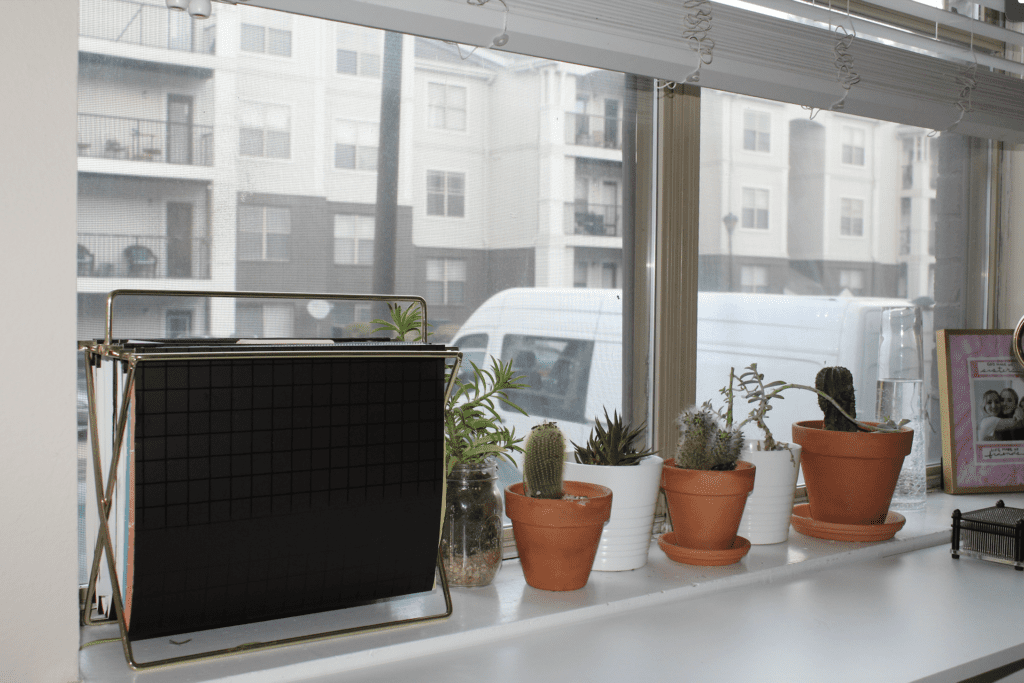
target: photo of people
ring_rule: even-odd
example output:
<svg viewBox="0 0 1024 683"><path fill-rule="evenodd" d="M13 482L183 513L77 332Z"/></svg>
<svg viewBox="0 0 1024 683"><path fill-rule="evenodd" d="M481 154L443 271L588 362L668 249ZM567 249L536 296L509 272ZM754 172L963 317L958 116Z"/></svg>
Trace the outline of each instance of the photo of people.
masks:
<svg viewBox="0 0 1024 683"><path fill-rule="evenodd" d="M976 413L976 443L990 442L1024 441L1024 382L1016 378L987 378L974 380L973 389L978 401L978 409Z"/></svg>

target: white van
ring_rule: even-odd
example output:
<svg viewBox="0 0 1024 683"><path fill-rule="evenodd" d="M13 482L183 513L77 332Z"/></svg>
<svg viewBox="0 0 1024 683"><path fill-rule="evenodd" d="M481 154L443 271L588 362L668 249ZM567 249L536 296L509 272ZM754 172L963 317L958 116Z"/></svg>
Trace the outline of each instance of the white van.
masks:
<svg viewBox="0 0 1024 683"><path fill-rule="evenodd" d="M464 352L464 372L470 372L468 360L484 367L490 363L489 356L511 361L530 388L512 392L510 397L530 414L528 418L501 405L499 413L521 436L543 419L556 420L570 441L584 443L597 417L621 408L621 290L517 288L501 291L479 306L457 333L452 344ZM819 368L838 364L849 368L855 377L858 415L862 419L874 419L880 313L886 308L912 305L900 299L703 292L699 294L697 402L711 399L717 407L723 404L719 389L727 385L730 366L738 372L755 361L766 382L779 379L812 386ZM821 418L814 393L790 389L784 400L775 401L767 423L778 439L789 440L792 421ZM747 402L739 400L734 407L742 416L747 412ZM746 433L750 439L760 437L753 428Z"/></svg>

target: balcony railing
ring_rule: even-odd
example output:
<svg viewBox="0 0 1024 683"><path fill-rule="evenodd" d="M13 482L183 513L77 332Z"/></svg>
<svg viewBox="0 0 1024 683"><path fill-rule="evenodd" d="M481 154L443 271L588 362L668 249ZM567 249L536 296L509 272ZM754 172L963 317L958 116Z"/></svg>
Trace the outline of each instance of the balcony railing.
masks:
<svg viewBox="0 0 1024 683"><path fill-rule="evenodd" d="M574 112L566 112L566 144L596 147L608 149L621 149L621 132L622 122L620 118L582 114Z"/></svg>
<svg viewBox="0 0 1024 683"><path fill-rule="evenodd" d="M621 216L621 207L617 205L607 205L573 202L566 202L565 207L565 218L566 234L609 236L620 236Z"/></svg>
<svg viewBox="0 0 1024 683"><path fill-rule="evenodd" d="M131 0L80 0L80 32L82 36L151 47L205 54L214 54L216 30L211 20L195 20L185 12L170 12L162 1L159 5L146 4Z"/></svg>
<svg viewBox="0 0 1024 683"><path fill-rule="evenodd" d="M78 156L204 166L212 166L213 127L161 121L91 114L79 114L78 137Z"/></svg>
<svg viewBox="0 0 1024 683"><path fill-rule="evenodd" d="M165 236L141 236L78 232L78 277L107 277L208 279L210 275L210 248L208 238L177 238Z"/></svg>

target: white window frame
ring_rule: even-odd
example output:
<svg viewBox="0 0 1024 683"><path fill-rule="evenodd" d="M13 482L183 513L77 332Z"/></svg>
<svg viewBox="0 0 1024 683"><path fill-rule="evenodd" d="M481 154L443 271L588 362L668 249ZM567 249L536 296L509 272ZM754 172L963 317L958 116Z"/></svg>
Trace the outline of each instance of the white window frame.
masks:
<svg viewBox="0 0 1024 683"><path fill-rule="evenodd" d="M334 250L333 263L337 265L373 266L373 256L375 229L375 216L366 214L335 214L333 231L334 239Z"/></svg>
<svg viewBox="0 0 1024 683"><path fill-rule="evenodd" d="M866 130L862 128L849 126L843 126L841 134L841 163L849 166L866 167Z"/></svg>
<svg viewBox="0 0 1024 683"><path fill-rule="evenodd" d="M242 262L287 262L291 260L291 237L292 231L290 207L259 204L240 204L238 210L238 246L237 261ZM259 255L255 257L243 253L242 238L246 235L256 235L259 239ZM271 237L275 235L286 235L284 242L287 246L287 254L283 256L272 256ZM245 214L256 214L258 211L260 219L259 224L255 230L248 228ZM276 222L270 219L273 214L287 217L287 230L276 229Z"/></svg>
<svg viewBox="0 0 1024 683"><path fill-rule="evenodd" d="M427 127L431 129L462 132L467 130L468 120L468 105L469 91L467 86L433 81L428 81L427 86ZM459 92L461 92L461 105L457 102Z"/></svg>
<svg viewBox="0 0 1024 683"><path fill-rule="evenodd" d="M746 108L743 112L743 142L742 147L744 151L750 151L760 153L771 153L771 126L772 118L769 112ZM748 132L753 134L752 144L748 147Z"/></svg>
<svg viewBox="0 0 1024 683"><path fill-rule="evenodd" d="M259 54L274 57L291 59L293 52L292 30L288 28L282 28L242 21L239 30L239 49L245 54ZM251 32L254 28L260 32L260 49L252 49L246 46L245 34L248 28ZM287 52L273 50L272 45L275 37L279 39L287 38Z"/></svg>
<svg viewBox="0 0 1024 683"><path fill-rule="evenodd" d="M425 260L428 304L449 306L454 305L463 305L466 299L465 292L467 277L467 259L443 257L444 258L429 258ZM431 283L440 283L440 296L430 288ZM454 283L458 283L462 286L454 287Z"/></svg>
<svg viewBox="0 0 1024 683"><path fill-rule="evenodd" d="M426 215L433 217L465 218L466 174L462 172L435 170L427 170L427 183L426 187L427 199L425 206ZM431 197L437 197L440 196L442 204L440 212L431 211ZM443 178L444 189L440 193L431 187L432 180ZM462 185L462 192L452 191L452 181L456 179L460 180ZM459 210L453 208L452 197L461 197L461 206Z"/></svg>
<svg viewBox="0 0 1024 683"><path fill-rule="evenodd" d="M334 66L334 73L341 76L365 78L381 80L383 71L383 35L378 32L369 30L359 26L339 23L336 33L336 44ZM339 69L339 60L342 52L354 54L355 58L355 71L343 71ZM372 42L377 42L374 50L366 49L366 45Z"/></svg>
<svg viewBox="0 0 1024 683"><path fill-rule="evenodd" d="M840 237L863 238L866 233L866 203L864 199L855 197L840 197Z"/></svg>
<svg viewBox="0 0 1024 683"><path fill-rule="evenodd" d="M335 119L333 167L335 170L376 172L379 152L379 123L344 119ZM338 165L339 147L347 146L352 148L352 166Z"/></svg>
<svg viewBox="0 0 1024 683"><path fill-rule="evenodd" d="M749 230L767 231L771 228L770 221L771 193L768 188L748 187L743 187L741 191L741 208L740 227Z"/></svg>
<svg viewBox="0 0 1024 683"><path fill-rule="evenodd" d="M245 101L240 104L239 117L239 156L255 158L282 160L290 160L292 155L291 114L291 107L283 104L251 101ZM285 154L268 154L268 133L275 133L286 136L284 140L287 149ZM255 141L255 136L251 141L246 139L247 131L249 135L259 135L259 154L246 150L246 145ZM282 115L285 123L281 124Z"/></svg>

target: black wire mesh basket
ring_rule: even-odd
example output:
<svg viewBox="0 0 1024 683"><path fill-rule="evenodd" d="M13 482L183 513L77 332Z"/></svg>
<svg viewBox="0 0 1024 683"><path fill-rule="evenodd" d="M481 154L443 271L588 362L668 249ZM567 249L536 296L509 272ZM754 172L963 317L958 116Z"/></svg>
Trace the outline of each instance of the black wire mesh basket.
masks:
<svg viewBox="0 0 1024 683"><path fill-rule="evenodd" d="M1024 571L1024 509L1008 507L1000 499L995 506L965 513L957 509L952 514L951 556L957 560L962 555L1014 566L1017 571Z"/></svg>

